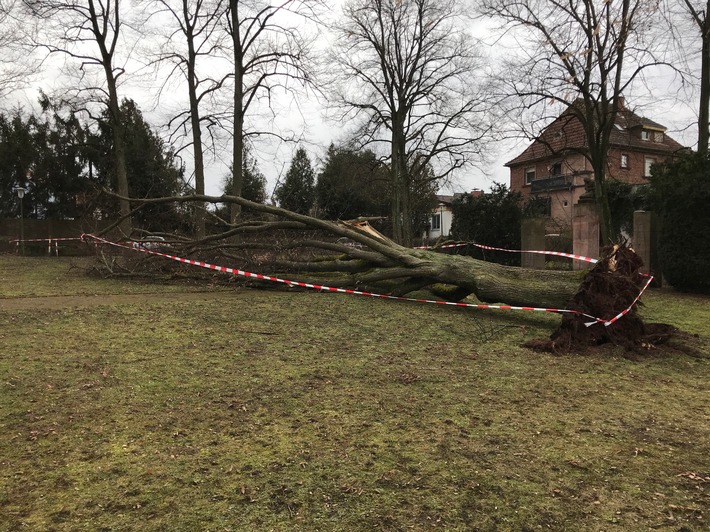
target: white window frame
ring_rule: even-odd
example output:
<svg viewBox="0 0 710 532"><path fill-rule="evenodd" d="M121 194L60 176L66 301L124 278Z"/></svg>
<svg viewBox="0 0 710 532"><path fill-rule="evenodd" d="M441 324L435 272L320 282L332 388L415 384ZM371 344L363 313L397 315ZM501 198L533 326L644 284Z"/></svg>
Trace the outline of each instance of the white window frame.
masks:
<svg viewBox="0 0 710 532"><path fill-rule="evenodd" d="M642 130L641 133L641 139L647 141L651 140L651 132L648 130Z"/></svg>
<svg viewBox="0 0 710 532"><path fill-rule="evenodd" d="M656 163L656 162L655 158L650 157L646 156L644 159L644 177L650 177L651 173L651 166Z"/></svg>
<svg viewBox="0 0 710 532"><path fill-rule="evenodd" d="M441 224L442 218L441 213L434 213L431 217L431 231L441 231Z"/></svg>
<svg viewBox="0 0 710 532"><path fill-rule="evenodd" d="M629 167L629 158L628 154L621 154L620 161L620 167L624 169L628 169Z"/></svg>
<svg viewBox="0 0 710 532"><path fill-rule="evenodd" d="M532 181L534 181L536 177L536 167L534 166L529 166L524 169L524 173L525 185L530 185Z"/></svg>

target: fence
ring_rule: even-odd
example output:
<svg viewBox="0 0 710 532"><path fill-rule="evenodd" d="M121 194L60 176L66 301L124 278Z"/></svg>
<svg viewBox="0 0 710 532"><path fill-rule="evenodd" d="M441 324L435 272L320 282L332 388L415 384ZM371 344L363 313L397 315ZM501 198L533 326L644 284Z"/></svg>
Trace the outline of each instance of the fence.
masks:
<svg viewBox="0 0 710 532"><path fill-rule="evenodd" d="M30 219L23 219L21 224L21 219L0 219L0 252L15 252L17 248L16 244L10 241L19 239L22 227L24 234L24 240L56 238L66 238L77 237L84 232L95 232L111 224L113 221L77 220L56 220L48 219L44 220ZM39 242L35 245L25 242L25 248L26 254L47 254L47 242ZM72 246L72 251L78 250L78 246Z"/></svg>

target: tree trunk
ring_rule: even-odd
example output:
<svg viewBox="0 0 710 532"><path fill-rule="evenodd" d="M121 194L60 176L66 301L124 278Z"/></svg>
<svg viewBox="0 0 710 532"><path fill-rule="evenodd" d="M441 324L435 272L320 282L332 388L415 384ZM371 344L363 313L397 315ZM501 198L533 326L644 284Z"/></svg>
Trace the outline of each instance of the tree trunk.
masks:
<svg viewBox="0 0 710 532"><path fill-rule="evenodd" d="M708 154L708 146L710 122L710 17L710 0L708 0L703 23L701 29L702 35L702 52L700 90L699 114L698 125L698 152L704 154Z"/></svg>
<svg viewBox="0 0 710 532"><path fill-rule="evenodd" d="M243 135L244 121L244 88L243 51L241 41L239 13L239 0L230 0L230 10L232 30L234 81L233 108L234 115L233 126L233 138L232 149L233 153L232 166L233 177L231 195L236 196L241 196L243 184L243 153L244 139ZM235 224L241 213L241 205L233 202L230 207L230 222Z"/></svg>
<svg viewBox="0 0 710 532"><path fill-rule="evenodd" d="M451 300L459 300L472 293L481 301L519 306L564 308L575 293L580 281L580 272L536 270L501 265L473 259L466 256L444 254L433 251L404 247L372 231L365 231L357 226L322 220L269 205L252 202L242 197L220 196L193 196L136 200L142 203L187 202L236 203L251 210L279 217L283 221L245 222L221 235L209 235L212 248L231 242L225 249L238 249L234 236L238 234L264 233L287 229L316 230L321 236L316 239L289 240L282 235L277 239L261 236L258 241L245 244L245 249L261 249L276 252L310 249L321 250L319 255L305 253L283 260L268 261L261 252L257 266L262 270L270 266L272 271L297 272L293 279L364 290L382 290L402 296L413 290L433 288L437 285L448 285ZM335 242L343 238L357 246ZM280 248L275 248L275 239L285 244ZM243 260L240 267L248 268L248 260ZM322 255L323 249L334 253ZM328 273L327 281L321 276Z"/></svg>
<svg viewBox="0 0 710 532"><path fill-rule="evenodd" d="M600 238L602 245L607 245L612 241L611 228L612 224L611 219L611 213L608 199L606 183L604 177L600 178L595 175L594 188L594 197L599 213Z"/></svg>
<svg viewBox="0 0 710 532"><path fill-rule="evenodd" d="M409 196L406 157L406 145L404 137L404 124L396 113L393 119L391 146L392 197L391 218L393 239L400 244L407 246L411 246L411 231L409 217Z"/></svg>
<svg viewBox="0 0 710 532"><path fill-rule="evenodd" d="M201 132L201 124L199 108L199 102L197 97L196 54L194 47L194 36L190 32L187 36L188 51L187 72L191 124L193 143L193 150L195 169L195 193L199 195L205 195L205 182L203 152ZM202 239L206 234L205 223L205 207L204 203L197 203L195 206L195 235L197 239ZM185 14L185 20L188 20L189 16L187 12L187 4L184 4Z"/></svg>
<svg viewBox="0 0 710 532"><path fill-rule="evenodd" d="M117 184L117 192L121 199L119 199L120 215L122 220L119 226L121 231L125 236L129 236L132 230L132 225L130 217L130 203L128 199L129 195L129 188L125 156L124 129L121 119L120 110L116 86L116 82L109 67L106 68L108 90L109 94L109 107L110 125L112 133L114 146L113 152Z"/></svg>
<svg viewBox="0 0 710 532"><path fill-rule="evenodd" d="M408 253L424 261L422 265L412 269L415 276L430 277L433 283L442 283L456 286L474 295L481 301L492 303L503 303L508 305L553 308L565 308L577 290L581 275L575 272L561 271L535 270L509 266L477 260L466 256L448 255L431 251L418 251Z"/></svg>

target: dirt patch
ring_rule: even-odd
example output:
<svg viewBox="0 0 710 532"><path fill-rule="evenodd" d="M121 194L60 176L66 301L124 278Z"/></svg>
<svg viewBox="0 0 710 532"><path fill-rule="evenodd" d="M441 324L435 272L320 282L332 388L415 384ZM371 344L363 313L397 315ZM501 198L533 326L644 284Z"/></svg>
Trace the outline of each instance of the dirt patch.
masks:
<svg viewBox="0 0 710 532"><path fill-rule="evenodd" d="M177 301L186 301L223 300L233 297L234 291L206 291L201 292L157 293L86 295L29 297L15 298L0 298L0 311L47 309L51 310L132 304Z"/></svg>

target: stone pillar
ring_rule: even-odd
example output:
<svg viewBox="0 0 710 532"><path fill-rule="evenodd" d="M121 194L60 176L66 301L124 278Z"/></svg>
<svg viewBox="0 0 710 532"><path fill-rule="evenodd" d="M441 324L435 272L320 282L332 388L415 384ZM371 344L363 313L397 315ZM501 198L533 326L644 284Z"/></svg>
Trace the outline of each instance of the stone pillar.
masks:
<svg viewBox="0 0 710 532"><path fill-rule="evenodd" d="M545 241L546 219L542 218L534 218L532 219L523 219L521 230L521 244L522 250L545 250ZM522 253L521 262L522 267L533 269L545 269L545 255L528 253Z"/></svg>
<svg viewBox="0 0 710 532"><path fill-rule="evenodd" d="M599 257L600 249L599 242L600 236L599 217L597 207L595 203L591 201L587 202L580 200L573 208L573 254L595 258ZM590 268L590 264L585 262L575 260L573 263L573 269L577 270Z"/></svg>
<svg viewBox="0 0 710 532"><path fill-rule="evenodd" d="M658 219L655 213L648 211L635 211L633 217L633 247L636 253L640 256L644 263L640 271L643 273L654 275L654 280L651 286L662 287L662 272L658 250L658 236L659 228Z"/></svg>

